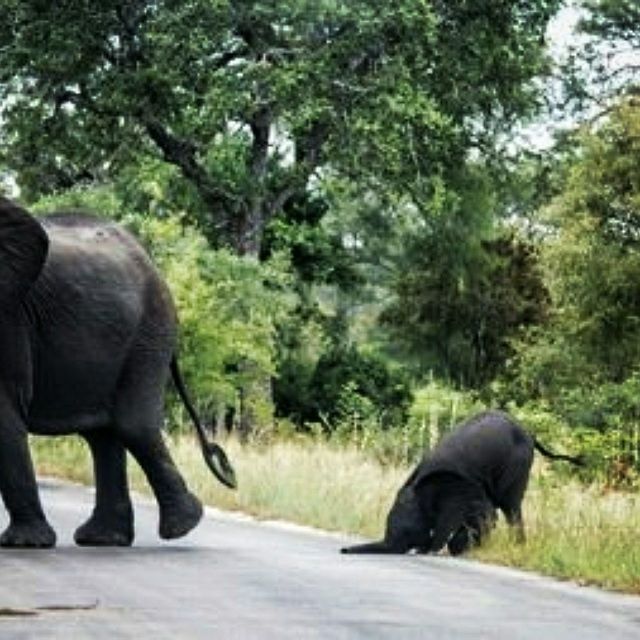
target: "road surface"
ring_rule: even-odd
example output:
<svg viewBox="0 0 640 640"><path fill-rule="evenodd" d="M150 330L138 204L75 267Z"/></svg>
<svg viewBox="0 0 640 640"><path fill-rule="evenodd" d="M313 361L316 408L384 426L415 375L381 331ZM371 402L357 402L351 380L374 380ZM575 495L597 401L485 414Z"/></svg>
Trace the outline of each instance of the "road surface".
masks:
<svg viewBox="0 0 640 640"><path fill-rule="evenodd" d="M172 544L160 541L156 536L157 516L155 505L144 498L136 503L136 545L129 549L89 549L75 547L71 541L74 528L87 516L93 502L90 489L47 481L42 486L42 500L59 537L58 548L41 551L0 550L0 640L45 639L63 640L133 638L137 640L222 639L403 639L613 640L640 639L640 598L610 594L518 572L445 557L393 556L343 556L337 553L343 538L211 512L191 535ZM0 509L0 528L6 526L6 513Z"/></svg>

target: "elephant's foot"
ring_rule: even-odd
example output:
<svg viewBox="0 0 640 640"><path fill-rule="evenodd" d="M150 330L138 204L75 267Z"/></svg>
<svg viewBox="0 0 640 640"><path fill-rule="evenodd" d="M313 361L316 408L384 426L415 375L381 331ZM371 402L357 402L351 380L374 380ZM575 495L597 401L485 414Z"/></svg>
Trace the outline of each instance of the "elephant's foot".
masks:
<svg viewBox="0 0 640 640"><path fill-rule="evenodd" d="M184 536L198 524L203 514L203 508L199 500L192 493L187 493L177 501L170 504L163 504L160 509L159 536L164 539L172 539Z"/></svg>
<svg viewBox="0 0 640 640"><path fill-rule="evenodd" d="M96 510L89 519L75 531L74 538L77 545L84 546L131 546L134 538L133 513L130 503L105 515Z"/></svg>
<svg viewBox="0 0 640 640"><path fill-rule="evenodd" d="M0 537L0 547L21 548L49 548L55 546L56 542L56 536L55 532L46 520L36 520L28 523L11 523Z"/></svg>
<svg viewBox="0 0 640 640"><path fill-rule="evenodd" d="M475 540L472 532L465 526L463 526L448 540L447 547L450 555L455 556L463 554L473 545Z"/></svg>

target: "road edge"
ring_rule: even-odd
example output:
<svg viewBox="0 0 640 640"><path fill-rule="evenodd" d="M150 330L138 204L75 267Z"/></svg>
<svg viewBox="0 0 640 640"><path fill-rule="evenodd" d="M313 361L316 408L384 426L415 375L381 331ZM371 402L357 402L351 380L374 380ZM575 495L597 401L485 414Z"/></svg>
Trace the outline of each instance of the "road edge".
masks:
<svg viewBox="0 0 640 640"><path fill-rule="evenodd" d="M442 568L453 567L466 572L489 575L506 580L518 579L532 585L554 590L569 596L585 598L612 606L632 607L640 614L640 596L589 585L584 585L572 580L545 575L532 570L526 570L481 561L474 559L445 556L411 554L401 558L415 562L420 562ZM278 519L263 519L247 513L220 509L209 505L204 505L205 516L216 520L262 526L298 534L334 539L342 545L366 541L365 538L346 533L329 531L310 526ZM94 486L52 476L38 476L38 482L43 485L73 487L94 494ZM138 491L131 490L132 499L136 502L147 506L156 507L155 498ZM337 547L336 554L345 562L355 562L371 556L358 556L340 555ZM390 561L398 562L398 556L375 556Z"/></svg>

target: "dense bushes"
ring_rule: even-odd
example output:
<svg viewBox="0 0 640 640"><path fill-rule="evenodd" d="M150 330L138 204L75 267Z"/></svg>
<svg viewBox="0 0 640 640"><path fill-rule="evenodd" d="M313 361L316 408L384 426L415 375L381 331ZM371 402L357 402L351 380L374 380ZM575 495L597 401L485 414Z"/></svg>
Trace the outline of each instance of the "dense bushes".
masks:
<svg viewBox="0 0 640 640"><path fill-rule="evenodd" d="M348 420L359 421L375 421L382 429L404 424L411 395L407 380L400 372L394 371L380 358L373 355L361 352L353 346L333 347L322 355L319 359L310 382L310 400L315 413L328 423Z"/></svg>

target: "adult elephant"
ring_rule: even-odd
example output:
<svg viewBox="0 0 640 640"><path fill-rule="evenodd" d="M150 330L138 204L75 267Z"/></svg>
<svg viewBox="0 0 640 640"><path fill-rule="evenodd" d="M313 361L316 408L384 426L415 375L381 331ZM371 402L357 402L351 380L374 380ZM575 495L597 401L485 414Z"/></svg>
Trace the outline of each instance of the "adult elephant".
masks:
<svg viewBox="0 0 640 640"><path fill-rule="evenodd" d="M343 553L404 553L413 549L423 552L437 552L446 545L452 555L461 554L471 546L479 543L495 522L497 509L503 512L509 524L515 528L519 540L525 540L521 506L527 486L535 449L547 457L582 464L581 458L552 453L509 416L499 411L488 411L479 414L459 425L430 452L426 454L400 490L388 515L384 539L341 549Z"/></svg>
<svg viewBox="0 0 640 640"><path fill-rule="evenodd" d="M131 545L134 536L133 515L126 474L126 450L130 451L145 472L159 505L159 535L166 539L180 537L192 529L202 517L202 504L187 488L167 451L161 433L165 387L170 371L195 425L208 464L224 484L235 486L234 473L221 447L208 442L181 380L176 359L177 320L169 290L137 241L119 225L82 214L56 214L39 221L11 201L0 197L0 491L11 521L0 537L1 547L51 547L57 539L41 508L26 433L53 435L79 433L88 442L93 458L96 489L95 507L89 519L75 531L75 542L81 545Z"/></svg>

